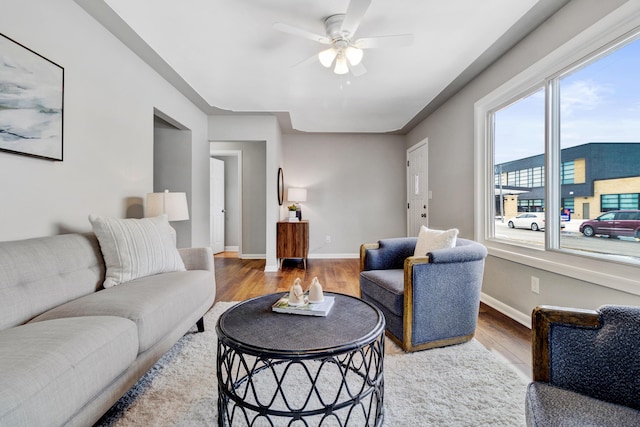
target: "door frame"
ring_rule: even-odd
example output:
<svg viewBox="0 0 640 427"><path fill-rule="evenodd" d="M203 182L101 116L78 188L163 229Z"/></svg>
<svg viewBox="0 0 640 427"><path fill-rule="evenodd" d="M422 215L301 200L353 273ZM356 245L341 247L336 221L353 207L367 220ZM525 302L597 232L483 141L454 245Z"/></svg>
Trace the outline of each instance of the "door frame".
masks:
<svg viewBox="0 0 640 427"><path fill-rule="evenodd" d="M238 258L242 258L242 233L243 225L242 220L243 216L242 199L242 187L243 189L242 180L243 173L242 158L242 150L210 150L209 157L215 157L219 156L226 157L236 157L238 162L238 178L237 176L238 184ZM225 194L227 191L225 179ZM227 234L225 230L225 236Z"/></svg>
<svg viewBox="0 0 640 427"><path fill-rule="evenodd" d="M409 166L410 153L419 149L425 146L426 152L426 157L427 161L426 170L424 170L424 182L422 183L424 190L424 196L427 201L427 225L429 220L429 214L428 214L431 195L431 190L429 190L428 179L428 158L429 154L428 147L428 136L406 150L406 159L407 163L406 172L406 202L409 207L411 195L409 194L411 186L410 179L410 170ZM411 211L408 206L406 213L406 227L407 237L410 233L411 219Z"/></svg>

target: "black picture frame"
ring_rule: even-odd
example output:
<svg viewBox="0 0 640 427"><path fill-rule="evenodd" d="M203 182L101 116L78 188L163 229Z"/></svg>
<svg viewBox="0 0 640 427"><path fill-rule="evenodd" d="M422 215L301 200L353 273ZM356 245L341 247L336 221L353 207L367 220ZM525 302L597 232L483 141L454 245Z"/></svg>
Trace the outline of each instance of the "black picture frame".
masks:
<svg viewBox="0 0 640 427"><path fill-rule="evenodd" d="M279 167L278 172L277 184L278 202L281 207L282 206L284 199L284 186L283 169Z"/></svg>
<svg viewBox="0 0 640 427"><path fill-rule="evenodd" d="M16 41L0 33L0 86L3 90L0 94L0 151L56 161L63 161L63 114L64 92L64 68Z"/></svg>

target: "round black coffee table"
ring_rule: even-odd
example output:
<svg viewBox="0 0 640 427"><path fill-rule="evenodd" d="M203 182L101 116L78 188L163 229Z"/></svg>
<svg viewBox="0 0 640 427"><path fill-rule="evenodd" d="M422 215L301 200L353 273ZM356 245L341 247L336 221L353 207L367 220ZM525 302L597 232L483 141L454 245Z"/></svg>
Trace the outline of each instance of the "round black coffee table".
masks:
<svg viewBox="0 0 640 427"><path fill-rule="evenodd" d="M235 305L220 316L216 328L217 336L218 426L281 426L294 425L309 426L324 425L381 426L383 421L383 370L385 321L382 313L369 303L347 295L328 293L324 295L335 297L335 303L326 317L320 317L272 312L271 306L284 294L280 293L258 297Z"/></svg>

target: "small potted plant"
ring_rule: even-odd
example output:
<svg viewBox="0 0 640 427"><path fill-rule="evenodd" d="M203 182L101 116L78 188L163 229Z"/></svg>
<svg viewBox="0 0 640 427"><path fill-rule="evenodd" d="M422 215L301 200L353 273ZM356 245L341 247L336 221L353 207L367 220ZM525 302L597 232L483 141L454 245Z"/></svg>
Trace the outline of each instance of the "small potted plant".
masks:
<svg viewBox="0 0 640 427"><path fill-rule="evenodd" d="M296 216L296 214L297 208L295 204L291 204L293 205L288 206L289 216L289 218L295 218Z"/></svg>

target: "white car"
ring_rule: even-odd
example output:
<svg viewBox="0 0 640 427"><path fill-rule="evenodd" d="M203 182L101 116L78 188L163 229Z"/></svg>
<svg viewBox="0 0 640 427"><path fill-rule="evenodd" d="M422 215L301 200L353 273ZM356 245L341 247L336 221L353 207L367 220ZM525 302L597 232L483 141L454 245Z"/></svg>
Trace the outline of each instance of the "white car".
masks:
<svg viewBox="0 0 640 427"><path fill-rule="evenodd" d="M509 228L523 228L530 229L534 231L545 230L545 214L542 212L527 212L519 214L515 217L509 219L507 225L508 223ZM566 224L564 220L561 220L561 227L564 228Z"/></svg>

